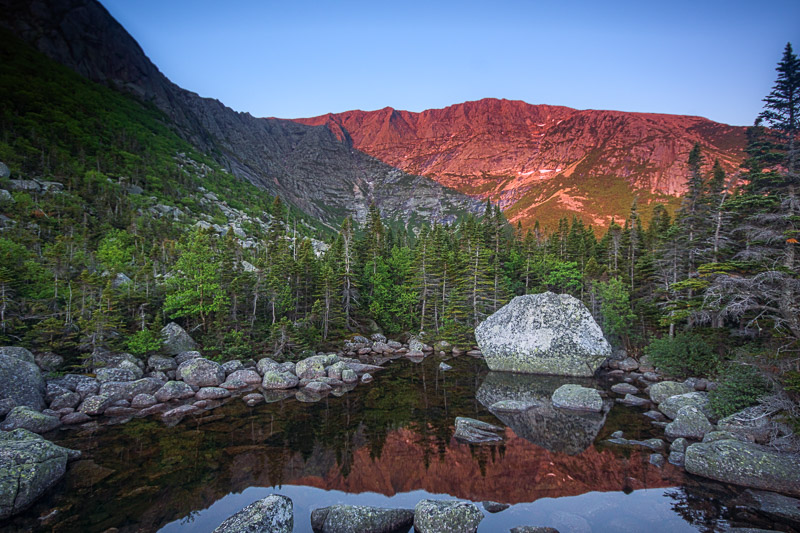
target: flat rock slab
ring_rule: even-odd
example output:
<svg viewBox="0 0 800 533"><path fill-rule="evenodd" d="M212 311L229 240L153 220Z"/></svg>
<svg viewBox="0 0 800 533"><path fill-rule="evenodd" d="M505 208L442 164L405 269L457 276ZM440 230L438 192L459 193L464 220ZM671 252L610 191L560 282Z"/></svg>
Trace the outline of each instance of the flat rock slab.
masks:
<svg viewBox="0 0 800 533"><path fill-rule="evenodd" d="M723 482L782 493L794 496L800 496L800 456L781 453L756 445L735 440L720 440L712 442L691 444L686 450L685 461L686 470L690 473Z"/></svg>
<svg viewBox="0 0 800 533"><path fill-rule="evenodd" d="M733 503L738 507L743 507L749 510L763 514L774 520L789 522L796 526L800 524L800 500L772 492L747 489Z"/></svg>
<svg viewBox="0 0 800 533"><path fill-rule="evenodd" d="M315 533L393 533L403 528L408 529L414 522L414 511L410 509L383 508L367 506L345 505L335 505L314 510L311 515L311 525Z"/></svg>
<svg viewBox="0 0 800 533"><path fill-rule="evenodd" d="M497 433L503 431L503 428L475 419L464 417L457 417L455 424L455 432L454 437L458 440L472 444L485 444L502 442L503 438Z"/></svg>
<svg viewBox="0 0 800 533"><path fill-rule="evenodd" d="M617 383L611 387L611 391L617 394L622 394L620 395L629 394L636 394L640 391L637 387L628 383Z"/></svg>

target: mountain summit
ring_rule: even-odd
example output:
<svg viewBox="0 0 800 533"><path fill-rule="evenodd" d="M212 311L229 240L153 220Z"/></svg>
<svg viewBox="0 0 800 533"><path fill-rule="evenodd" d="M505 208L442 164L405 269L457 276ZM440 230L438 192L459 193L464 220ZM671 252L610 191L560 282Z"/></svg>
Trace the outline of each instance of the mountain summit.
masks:
<svg viewBox="0 0 800 533"><path fill-rule="evenodd" d="M574 109L560 106L533 105L520 101L485 99L417 113L386 108L375 111L352 111L296 120L307 125L325 125L340 138L352 139L353 146L391 165L410 173L427 176L442 184L482 199L490 198L499 202L511 220L528 225L538 218L543 220L573 212L596 224L607 224L611 217L625 214L635 194L647 203L657 200L668 201L685 192L688 154L695 143L700 143L709 166L717 158L729 172L742 162L746 128L716 123L703 117Z"/></svg>

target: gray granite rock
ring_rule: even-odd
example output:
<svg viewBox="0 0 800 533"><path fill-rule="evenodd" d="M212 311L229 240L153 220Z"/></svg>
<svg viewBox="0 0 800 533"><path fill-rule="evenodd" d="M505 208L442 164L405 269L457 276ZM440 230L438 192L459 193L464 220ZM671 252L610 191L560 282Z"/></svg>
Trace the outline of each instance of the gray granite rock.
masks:
<svg viewBox="0 0 800 533"><path fill-rule="evenodd" d="M0 433L0 521L24 510L56 484L66 471L67 461L80 458L80 452L58 446L29 431L22 429L17 429L10 432Z"/></svg>
<svg viewBox="0 0 800 533"><path fill-rule="evenodd" d="M417 533L475 533L482 519L483 515L476 505L469 502L453 500L426 500L421 501L415 506L414 515L414 528Z"/></svg>
<svg viewBox="0 0 800 533"><path fill-rule="evenodd" d="M400 530L407 530L412 524L414 520L414 511L410 509L382 508L377 507L350 505L333 505L333 506L316 509L311 513L311 525L315 533L394 533Z"/></svg>
<svg viewBox="0 0 800 533"><path fill-rule="evenodd" d="M0 429L4 431L12 431L16 429L24 429L34 433L45 433L57 428L61 425L59 417L42 413L27 406L16 406L7 414L6 418L0 426Z"/></svg>
<svg viewBox="0 0 800 533"><path fill-rule="evenodd" d="M672 381L663 381L652 385L651 385L649 393L651 399L654 403L659 404L672 396L693 392L694 389L686 384Z"/></svg>
<svg viewBox="0 0 800 533"><path fill-rule="evenodd" d="M565 384L555 390L551 398L552 402L555 407L580 411L599 412L603 411L603 401L598 391L592 388L588 388L574 384Z"/></svg>
<svg viewBox="0 0 800 533"><path fill-rule="evenodd" d="M19 406L27 406L36 410L41 410L45 408L45 395L46 385L40 370L33 361L33 355L30 361L13 356L0 354L0 398L10 398Z"/></svg>
<svg viewBox="0 0 800 533"><path fill-rule="evenodd" d="M247 506L227 519L215 529L213 533L259 533L263 532L278 533L291 533L294 525L293 505L291 499L282 495L274 494L255 502Z"/></svg>
<svg viewBox="0 0 800 533"><path fill-rule="evenodd" d="M466 417L457 417L455 421L455 430L454 437L458 440L472 444L477 444L498 443L503 441L502 437L499 433L503 432L503 428L478 420Z"/></svg>
<svg viewBox="0 0 800 533"><path fill-rule="evenodd" d="M161 331L163 342L162 348L164 352L169 355L177 355L183 352L192 351L197 349L197 344L184 329L174 322L170 322Z"/></svg>
<svg viewBox="0 0 800 533"><path fill-rule="evenodd" d="M674 420L665 427L665 434L668 438L672 439L680 437L699 440L703 438L706 433L712 431L713 427L704 414L698 409L691 404L680 409L677 413Z"/></svg>
<svg viewBox="0 0 800 533"><path fill-rule="evenodd" d="M214 387L218 386L225 381L226 376L225 372L218 363L202 358L196 358L185 361L179 365L176 372L176 376L183 381L191 386L200 387Z"/></svg>
<svg viewBox="0 0 800 533"><path fill-rule="evenodd" d="M548 292L542 294L519 296L482 322L475 330L476 339L486 362L490 369L510 372L575 376L592 376L606 358L611 355L611 348L599 327L583 303L568 294L558 295Z"/></svg>

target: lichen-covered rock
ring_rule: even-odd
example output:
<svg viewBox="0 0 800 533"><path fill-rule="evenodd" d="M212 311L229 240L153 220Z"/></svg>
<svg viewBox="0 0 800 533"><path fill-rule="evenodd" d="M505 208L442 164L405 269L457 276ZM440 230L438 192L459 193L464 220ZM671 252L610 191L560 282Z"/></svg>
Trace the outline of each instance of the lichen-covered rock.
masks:
<svg viewBox="0 0 800 533"><path fill-rule="evenodd" d="M570 295L547 292L542 294L519 296L490 316L475 329L475 336L489 369L509 372L574 376L592 376L606 358L611 355L611 348L599 327L583 303Z"/></svg>
<svg viewBox="0 0 800 533"><path fill-rule="evenodd" d="M142 393L153 394L163 386L164 382L158 379L151 377L146 377L134 381L118 382L113 381L102 384L99 389L99 394L105 395L115 400L130 400L135 396Z"/></svg>
<svg viewBox="0 0 800 533"><path fill-rule="evenodd" d="M197 392L195 396L197 400L214 400L226 398L231 395L230 391L224 388L218 387L203 387Z"/></svg>
<svg viewBox="0 0 800 533"><path fill-rule="evenodd" d="M69 391L54 398L49 407L55 411L66 407L75 408L81 401L81 397L79 393Z"/></svg>
<svg viewBox="0 0 800 533"><path fill-rule="evenodd" d="M699 440L703 438L705 434L713 430L713 426L702 412L694 406L688 405L680 409L677 413L674 420L665 426L665 435L671 439L681 437Z"/></svg>
<svg viewBox="0 0 800 533"><path fill-rule="evenodd" d="M338 356L334 354L328 355L317 355L306 358L296 363L295 372L298 378L303 379L312 379L320 377L325 377L327 374L326 368L331 365L335 364L338 360Z"/></svg>
<svg viewBox="0 0 800 533"><path fill-rule="evenodd" d="M748 443L737 440L719 440L713 442L692 444L686 449L685 458L686 470L690 473L723 482L759 489L800 496L800 456L777 452L752 443Z"/></svg>
<svg viewBox="0 0 800 533"><path fill-rule="evenodd" d="M40 411L45 408L45 394L46 386L40 370L32 360L32 355L30 361L13 356L0 354L0 398L10 398L19 406L26 406Z"/></svg>
<svg viewBox="0 0 800 533"><path fill-rule="evenodd" d="M347 384L357 383L359 379L356 372L349 368L345 368L342 372L341 377L342 381Z"/></svg>
<svg viewBox="0 0 800 533"><path fill-rule="evenodd" d="M133 381L137 379L134 373L130 369L116 368L99 368L96 373L96 378L100 384L111 382L120 382Z"/></svg>
<svg viewBox="0 0 800 533"><path fill-rule="evenodd" d="M453 347L450 343L444 340L441 340L434 343L433 347L435 352L443 352L448 353L452 351Z"/></svg>
<svg viewBox="0 0 800 533"><path fill-rule="evenodd" d="M639 363L634 359L630 357L627 357L617 363L617 367L621 370L625 372L633 372L639 368Z"/></svg>
<svg viewBox="0 0 800 533"><path fill-rule="evenodd" d="M226 376L225 372L218 363L202 358L195 358L184 362L179 365L176 372L176 376L191 386L202 387L214 387L218 386L225 381Z"/></svg>
<svg viewBox="0 0 800 533"><path fill-rule="evenodd" d="M4 346L0 348L0 355L3 355L15 358L30 363L35 363L35 358L33 354L27 349L22 347L10 346Z"/></svg>
<svg viewBox="0 0 800 533"><path fill-rule="evenodd" d="M154 371L161 372L165 372L176 369L178 365L175 358L158 355L154 355L148 358L148 366Z"/></svg>
<svg viewBox="0 0 800 533"><path fill-rule="evenodd" d="M681 408L690 405L695 407L703 413L707 418L712 419L713 415L710 406L710 401L706 392L688 392L690 393L681 394L669 397L659 404L658 409L670 419L674 419Z"/></svg>
<svg viewBox="0 0 800 533"><path fill-rule="evenodd" d="M779 522L790 523L796 526L800 526L800 500L772 492L762 491L747 489L732 503L737 507L746 509L752 512L754 511L759 514L763 514Z"/></svg>
<svg viewBox="0 0 800 533"><path fill-rule="evenodd" d="M312 381L305 386L305 390L315 394L323 395L329 393L332 389L331 385L321 381Z"/></svg>
<svg viewBox="0 0 800 533"><path fill-rule="evenodd" d="M198 411L200 409L194 405L182 405L166 411L162 414L162 418L168 419L171 418L181 418L187 415L192 414Z"/></svg>
<svg viewBox="0 0 800 533"><path fill-rule="evenodd" d="M262 382L262 388L269 390L288 389L296 387L300 380L293 374L286 372L267 371L264 375Z"/></svg>
<svg viewBox="0 0 800 533"><path fill-rule="evenodd" d="M236 360L226 362L221 365L226 374L229 375L235 372L244 368L243 362Z"/></svg>
<svg viewBox="0 0 800 533"><path fill-rule="evenodd" d="M611 387L611 391L617 394L625 395L626 394L630 394L634 395L638 393L639 389L635 386L631 384L627 383L617 383Z"/></svg>
<svg viewBox="0 0 800 533"><path fill-rule="evenodd" d="M426 500L421 501L415 506L414 517L414 529L419 533L472 533L476 532L479 524L484 516L474 503L454 500Z"/></svg>
<svg viewBox="0 0 800 533"><path fill-rule="evenodd" d="M454 437L458 440L473 444L481 444L502 442L503 438L498 433L502 432L503 428L475 419L464 417L457 417L455 423L455 430Z"/></svg>
<svg viewBox="0 0 800 533"><path fill-rule="evenodd" d="M65 474L67 461L81 457L79 452L58 446L29 431L21 429L6 433L0 433L0 521L25 509L41 496Z"/></svg>
<svg viewBox="0 0 800 533"><path fill-rule="evenodd" d="M40 353L35 355L35 363L43 370L49 372L56 371L64 365L64 359L62 356L49 352Z"/></svg>
<svg viewBox="0 0 800 533"><path fill-rule="evenodd" d="M657 404L660 404L668 398L672 396L693 392L693 388L686 384L672 381L661 381L650 386L649 394L652 401Z"/></svg>
<svg viewBox="0 0 800 533"><path fill-rule="evenodd" d="M257 370L259 374L263 375L270 371L278 371L280 364L274 360L268 357L266 357L259 360L256 365Z"/></svg>
<svg viewBox="0 0 800 533"><path fill-rule="evenodd" d="M584 387L574 384L565 384L555 390L551 398L554 406L560 408L582 411L601 412L603 408L603 401L598 391L594 389Z"/></svg>
<svg viewBox="0 0 800 533"><path fill-rule="evenodd" d="M179 365L186 361L192 359L201 358L202 354L198 351L194 350L188 350L175 355L175 361L177 365Z"/></svg>
<svg viewBox="0 0 800 533"><path fill-rule="evenodd" d="M169 355L177 355L183 352L192 351L197 349L197 344L184 329L173 321L162 328L161 333L163 340L163 352Z"/></svg>
<svg viewBox="0 0 800 533"><path fill-rule="evenodd" d="M61 425L60 419L55 416L49 416L26 406L17 406L10 411L4 421L0 426L3 431L11 431L17 429L24 429L36 433L45 433L57 428Z"/></svg>
<svg viewBox="0 0 800 533"><path fill-rule="evenodd" d="M408 529L414 521L414 511L410 509L383 508L366 506L346 505L333 505L333 506L316 509L311 513L311 525L315 533L393 533L403 528Z"/></svg>
<svg viewBox="0 0 800 533"><path fill-rule="evenodd" d="M164 403L173 400L185 399L194 396L195 393L191 386L181 381L169 381L154 393L154 395L158 402Z"/></svg>
<svg viewBox="0 0 800 533"><path fill-rule="evenodd" d="M262 532L279 533L291 533L293 529L293 505L291 499L282 495L274 494L249 505L227 519L218 527L214 531L214 533L258 533Z"/></svg>
<svg viewBox="0 0 800 533"><path fill-rule="evenodd" d="M106 409L112 404L113 400L112 398L106 395L99 394L87 397L82 403L78 409L78 411L87 415L96 416L103 414Z"/></svg>
<svg viewBox="0 0 800 533"><path fill-rule="evenodd" d="M241 369L235 371L227 376L226 381L235 380L239 380L249 385L256 385L261 384L262 378L256 370L250 369Z"/></svg>
<svg viewBox="0 0 800 533"><path fill-rule="evenodd" d="M131 407L137 409L143 409L151 407L159 402L158 401L155 396L151 394L142 393L136 395L131 401Z"/></svg>

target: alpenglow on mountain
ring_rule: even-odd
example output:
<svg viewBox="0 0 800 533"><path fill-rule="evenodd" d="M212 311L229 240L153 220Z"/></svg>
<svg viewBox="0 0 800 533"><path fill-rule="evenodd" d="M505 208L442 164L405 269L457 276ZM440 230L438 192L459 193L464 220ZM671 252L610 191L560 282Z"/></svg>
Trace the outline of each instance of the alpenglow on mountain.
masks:
<svg viewBox="0 0 800 533"><path fill-rule="evenodd" d="M656 202L676 206L685 188L688 152L695 143L700 143L709 166L718 158L728 172L736 171L742 160L746 129L714 122L700 117L588 110L504 100L488 99L415 113L387 108L375 111L354 111L296 120L261 118L233 111L215 99L203 98L172 83L156 67L126 30L95 0L68 0L40 1L0 0L0 24L51 58L91 80L112 86L160 109L180 135L238 177L266 190L334 228L346 215L362 222L370 203L375 202L387 218L405 222L450 221L467 212L480 212L486 198L499 203L511 221L530 228L537 219L552 229L559 217L576 215L592 225L605 226L614 218L623 218L636 198L645 217Z"/></svg>

